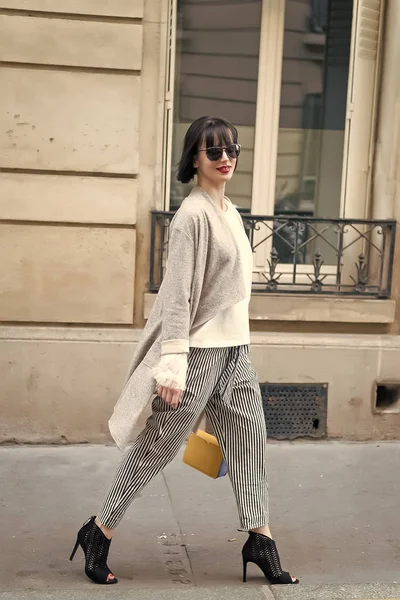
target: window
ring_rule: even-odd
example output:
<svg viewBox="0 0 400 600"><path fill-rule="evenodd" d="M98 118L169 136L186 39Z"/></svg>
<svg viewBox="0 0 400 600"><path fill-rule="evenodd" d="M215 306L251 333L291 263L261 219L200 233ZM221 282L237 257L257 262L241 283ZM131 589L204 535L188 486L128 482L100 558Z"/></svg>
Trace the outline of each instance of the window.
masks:
<svg viewBox="0 0 400 600"><path fill-rule="evenodd" d="M346 111L349 73L353 6L353 0L341 0L302 2L287 0L285 9L280 97L275 196L274 209L275 214L286 213L335 218L340 216L342 171L345 145Z"/></svg>
<svg viewBox="0 0 400 600"><path fill-rule="evenodd" d="M328 23L328 0L311 0L311 9L310 28L312 32L318 33L322 33L326 32L327 27Z"/></svg>
<svg viewBox="0 0 400 600"><path fill-rule="evenodd" d="M176 40L174 82L174 94L169 199L171 209L179 206L191 187L176 182L175 174L181 151L183 137L190 123L197 118L205 115L224 116L238 127L242 151L238 167L233 183L228 185L227 193L237 206L250 211L252 199L252 185L254 138L256 118L262 0L230 0L217 3L213 0L176 0Z"/></svg>
<svg viewBox="0 0 400 600"><path fill-rule="evenodd" d="M382 0L220 0L171 0L169 80L166 107L166 145L165 208L177 208L190 187L177 184L175 174L184 133L192 120L205 114L221 115L231 120L238 128L243 149L238 170L227 192L239 208L257 215L275 215L296 214L333 218L367 218L371 216L370 187L374 137L374 119L379 46L382 28ZM328 272L335 254L328 237L325 247L318 247L320 238L300 258L306 273L316 251L320 250ZM255 270L264 269L276 238L258 248L255 258ZM353 266L361 250L357 244L347 257ZM281 263L291 260L283 251Z"/></svg>

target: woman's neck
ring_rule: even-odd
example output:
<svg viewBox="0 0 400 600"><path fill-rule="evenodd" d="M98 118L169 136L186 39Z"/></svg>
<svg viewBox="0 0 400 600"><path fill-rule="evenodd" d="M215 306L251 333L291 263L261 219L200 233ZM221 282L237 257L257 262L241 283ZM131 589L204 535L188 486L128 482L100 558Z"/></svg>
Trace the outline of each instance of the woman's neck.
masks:
<svg viewBox="0 0 400 600"><path fill-rule="evenodd" d="M220 186L213 186L210 182L198 179L197 183L199 187L203 189L211 198L217 205L221 210L225 210L225 205L224 201L225 193L225 182Z"/></svg>

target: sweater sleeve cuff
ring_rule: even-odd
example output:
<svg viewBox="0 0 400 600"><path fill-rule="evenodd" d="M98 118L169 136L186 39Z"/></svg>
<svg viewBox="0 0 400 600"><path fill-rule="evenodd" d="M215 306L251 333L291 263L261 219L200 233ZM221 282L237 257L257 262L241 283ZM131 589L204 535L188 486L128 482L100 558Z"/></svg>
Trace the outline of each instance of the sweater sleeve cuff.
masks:
<svg viewBox="0 0 400 600"><path fill-rule="evenodd" d="M173 339L162 342L161 347L161 355L170 354L189 353L189 344L188 340L184 339Z"/></svg>

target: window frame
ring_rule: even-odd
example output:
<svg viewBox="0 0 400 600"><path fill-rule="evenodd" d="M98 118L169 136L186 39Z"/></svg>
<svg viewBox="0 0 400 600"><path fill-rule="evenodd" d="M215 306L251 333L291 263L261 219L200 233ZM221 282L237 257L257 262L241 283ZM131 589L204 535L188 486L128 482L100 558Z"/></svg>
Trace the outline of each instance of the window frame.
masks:
<svg viewBox="0 0 400 600"><path fill-rule="evenodd" d="M377 99L384 16L384 0L374 0L376 9L372 8L369 0L354 0L350 63L346 115L340 208L340 218L369 218L372 212L371 199L371 189L377 110ZM262 13L260 39L260 47L252 186L251 215L273 215L275 207L275 193L278 153L279 122L283 53L285 13L285 0L262 0ZM164 102L163 166L162 183L164 210L170 210L170 194L173 123L176 39L177 33L177 0L168 0L166 66L166 86ZM255 251L254 267L256 272L264 268L272 248L265 244Z"/></svg>

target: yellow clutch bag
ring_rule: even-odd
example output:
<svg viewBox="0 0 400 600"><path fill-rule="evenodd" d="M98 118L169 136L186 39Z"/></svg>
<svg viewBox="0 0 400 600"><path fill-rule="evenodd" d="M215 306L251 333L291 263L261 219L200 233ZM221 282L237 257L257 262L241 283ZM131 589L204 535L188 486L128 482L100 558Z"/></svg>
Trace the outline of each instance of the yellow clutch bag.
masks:
<svg viewBox="0 0 400 600"><path fill-rule="evenodd" d="M183 457L183 462L214 479L221 477L227 474L226 462L224 462L222 452L217 440L213 435L209 434L199 429L197 432L190 435Z"/></svg>

